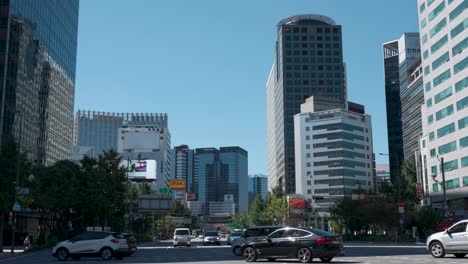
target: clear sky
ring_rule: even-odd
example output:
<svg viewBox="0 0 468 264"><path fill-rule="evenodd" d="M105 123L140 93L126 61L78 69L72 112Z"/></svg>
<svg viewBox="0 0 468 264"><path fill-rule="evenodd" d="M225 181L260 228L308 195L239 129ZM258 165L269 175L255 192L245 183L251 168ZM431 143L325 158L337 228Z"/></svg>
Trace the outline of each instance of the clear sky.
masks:
<svg viewBox="0 0 468 264"><path fill-rule="evenodd" d="M299 14L322 14L332 18L343 27L344 58L347 65L348 88L349 100L364 104L367 112L372 115L374 144L374 153L388 153L382 50L382 43L399 38L403 32L418 32L416 0L183 0L80 0L80 10L75 109L112 112L167 113L173 146L187 144L192 148L207 147L240 146L249 152L249 173L267 173L266 120L266 83L273 61L277 22L286 17ZM377 163L388 163L388 157L377 156Z"/></svg>

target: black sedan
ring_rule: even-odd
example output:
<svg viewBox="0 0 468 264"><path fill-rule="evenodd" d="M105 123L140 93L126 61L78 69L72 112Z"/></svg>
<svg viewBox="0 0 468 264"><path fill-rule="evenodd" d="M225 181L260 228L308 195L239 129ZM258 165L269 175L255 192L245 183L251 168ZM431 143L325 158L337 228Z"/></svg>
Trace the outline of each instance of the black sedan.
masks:
<svg viewBox="0 0 468 264"><path fill-rule="evenodd" d="M258 259L266 259L273 262L275 259L292 258L297 258L300 262L305 263L312 262L313 258L318 258L323 262L330 262L335 257L344 255L342 238L333 234L319 229L301 228L293 228L287 227L278 230L272 233L264 239L253 241L249 241L242 245L241 250L243 258L248 262L252 262Z"/></svg>

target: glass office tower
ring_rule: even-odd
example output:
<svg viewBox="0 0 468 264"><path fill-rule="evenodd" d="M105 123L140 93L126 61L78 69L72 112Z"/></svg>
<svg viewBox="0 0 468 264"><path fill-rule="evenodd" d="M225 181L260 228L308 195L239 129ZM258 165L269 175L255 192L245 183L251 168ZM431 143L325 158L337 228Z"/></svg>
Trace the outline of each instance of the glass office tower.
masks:
<svg viewBox="0 0 468 264"><path fill-rule="evenodd" d="M27 152L33 161L38 164L50 165L59 160L70 158L70 148L72 144L73 115L77 45L79 0L0 0L0 145L11 137L21 140L22 150Z"/></svg>
<svg viewBox="0 0 468 264"><path fill-rule="evenodd" d="M341 26L336 24L331 18L319 15L300 15L287 18L278 23L278 36L275 48L275 60L267 84L267 133L268 155L268 185L269 189L279 186L287 193L295 193L294 119L294 115L300 113L300 105L311 96L323 97L336 101L340 108L345 108L346 94L345 71L343 60Z"/></svg>

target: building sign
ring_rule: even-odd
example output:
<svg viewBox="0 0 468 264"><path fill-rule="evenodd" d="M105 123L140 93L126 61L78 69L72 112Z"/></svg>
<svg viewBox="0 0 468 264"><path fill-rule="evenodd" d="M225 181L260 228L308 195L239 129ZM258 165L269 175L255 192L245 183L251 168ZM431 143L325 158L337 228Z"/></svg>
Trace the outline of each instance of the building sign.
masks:
<svg viewBox="0 0 468 264"><path fill-rule="evenodd" d="M189 201L195 201L196 199L196 193L186 193L186 200Z"/></svg>
<svg viewBox="0 0 468 264"><path fill-rule="evenodd" d="M413 60L421 56L419 34L404 34L399 40L398 44L399 54L399 63L401 64L406 60L410 61L407 63L412 64L411 60Z"/></svg>
<svg viewBox="0 0 468 264"><path fill-rule="evenodd" d="M227 201L234 201L234 198L232 194L228 194L224 195L224 199L225 203Z"/></svg>
<svg viewBox="0 0 468 264"><path fill-rule="evenodd" d="M185 184L185 180L177 179L173 179L175 180L170 180L170 189L175 190L185 190L186 188Z"/></svg>
<svg viewBox="0 0 468 264"><path fill-rule="evenodd" d="M127 172L129 180L156 180L156 160L123 160L121 164L123 167L127 168Z"/></svg>

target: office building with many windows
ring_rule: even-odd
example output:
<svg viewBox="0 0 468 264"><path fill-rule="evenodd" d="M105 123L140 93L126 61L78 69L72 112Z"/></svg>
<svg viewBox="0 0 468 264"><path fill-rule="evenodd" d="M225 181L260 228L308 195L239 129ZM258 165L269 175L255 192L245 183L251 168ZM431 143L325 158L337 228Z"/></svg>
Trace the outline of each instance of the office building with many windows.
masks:
<svg viewBox="0 0 468 264"><path fill-rule="evenodd" d="M249 175L248 178L248 186L249 204L249 208L252 203L259 194L261 198L265 200L268 192L268 178L266 175L260 174L256 174L254 175Z"/></svg>
<svg viewBox="0 0 468 264"><path fill-rule="evenodd" d="M79 0L60 1L10 0L0 2L0 146L10 138L21 139L21 149L26 152L35 164L51 165L57 161L70 158L70 149L72 144L73 110L74 105L78 26Z"/></svg>
<svg viewBox="0 0 468 264"><path fill-rule="evenodd" d="M295 145L296 161L296 193L301 195L310 203L315 214L307 221L323 222L330 216L329 212L331 207L339 200L346 198L352 198L352 194L366 194L373 190L375 185L371 117L366 114L354 112L347 109L331 107L327 110L315 111L314 99L310 98L306 103L301 106L301 113L294 116Z"/></svg>
<svg viewBox="0 0 468 264"><path fill-rule="evenodd" d="M449 210L455 213L456 218L468 218L468 146L468 52L467 48L468 42L468 0L418 0L418 17L421 39L424 92L425 104L421 107L423 124L423 135L420 140L422 163L423 181L427 204L432 203L434 207L441 207L443 203L442 186L446 187L449 203ZM442 165L445 170L445 183L442 183Z"/></svg>
<svg viewBox="0 0 468 264"><path fill-rule="evenodd" d="M268 180L269 190L279 185L287 193L294 193L296 188L295 179L294 119L294 115L300 113L300 106L309 97L313 95L327 98L334 101L343 108L347 97L345 77L345 67L343 62L342 39L341 26L336 24L331 18L320 15L299 15L285 18L277 24L277 37L274 61L266 87L267 101L267 135L268 157Z"/></svg>

